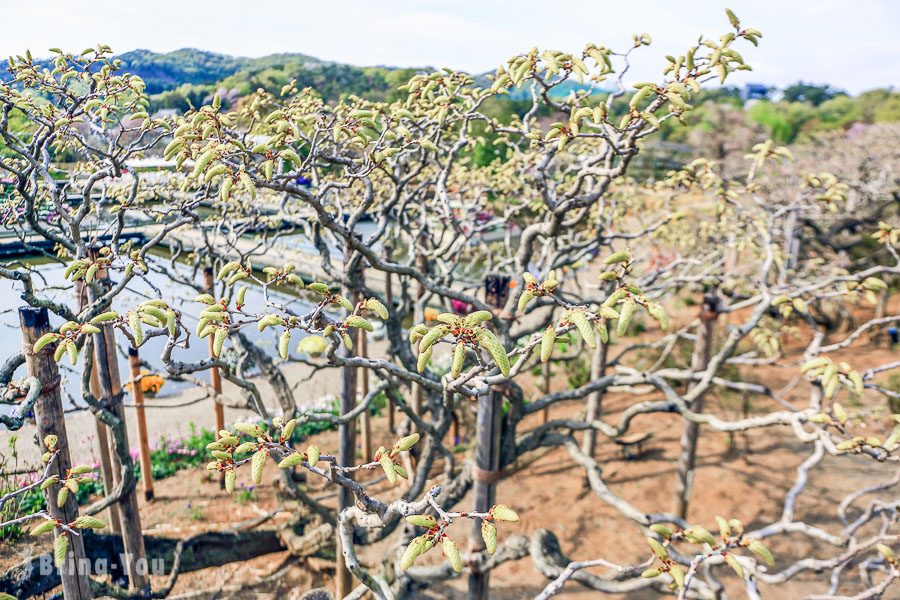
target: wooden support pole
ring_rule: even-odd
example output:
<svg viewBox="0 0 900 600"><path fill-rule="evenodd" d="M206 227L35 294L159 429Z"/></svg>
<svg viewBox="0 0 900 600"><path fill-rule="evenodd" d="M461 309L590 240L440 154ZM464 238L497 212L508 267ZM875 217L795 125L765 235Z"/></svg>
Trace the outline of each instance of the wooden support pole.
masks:
<svg viewBox="0 0 900 600"><path fill-rule="evenodd" d="M95 421L101 466L101 474L105 493L110 493L115 485L115 477L111 457L112 451L108 427L95 416ZM121 517L118 503L112 503L107 510L110 532L116 534L121 534ZM97 400L102 397L96 363L92 367L89 384L91 393Z"/></svg>
<svg viewBox="0 0 900 600"><path fill-rule="evenodd" d="M384 290L386 306L390 314L393 315L394 308L392 282L392 273L388 271L385 274L385 290ZM387 394L387 407L386 405L388 431L393 434L395 430L395 409L393 400L391 396ZM389 244L385 244L384 249L386 261L391 261L392 257L392 246Z"/></svg>
<svg viewBox="0 0 900 600"><path fill-rule="evenodd" d="M425 294L425 286L420 282L416 282L416 308L414 318L415 323L425 322L425 312L424 307L420 307L421 301ZM411 408L416 415L421 415L424 394L421 386L416 383L412 383L412 404ZM428 273L428 261L424 254L418 253L416 260L416 268L421 273Z"/></svg>
<svg viewBox="0 0 900 600"><path fill-rule="evenodd" d="M371 435L371 413L369 407L360 413L361 452L364 460L371 460L373 454L372 450ZM369 380L368 369L364 368L359 368L357 375L359 389L360 401L364 401L369 392ZM367 332L361 328L357 328L357 342L358 356L362 358L368 357L368 339ZM364 278L364 269L360 268L359 273L359 278L360 290L365 289ZM364 302L364 296L361 291L357 296L357 302Z"/></svg>
<svg viewBox="0 0 900 600"><path fill-rule="evenodd" d="M220 431L225 430L224 406L221 401L222 386L221 375L217 367L210 367L210 380L211 386L216 394L214 401L215 437L217 440L220 436ZM215 286L212 266L204 269L204 286L209 294L215 297ZM210 358L215 358L214 345L214 335L208 336L208 354ZM220 489L225 489L225 471L219 472L219 483Z"/></svg>
<svg viewBox="0 0 900 600"><path fill-rule="evenodd" d="M107 426L94 414L100 462L100 471L105 493L110 493L114 486L114 478L112 466L109 434ZM110 533L121 534L120 517L118 503L113 503L106 510L107 521ZM88 304L88 294L87 287L82 279L76 282L76 292L79 312ZM97 399L101 398L96 362L95 361L90 372L89 387L92 396ZM106 276L105 269L98 272L98 276L102 278Z"/></svg>
<svg viewBox="0 0 900 600"><path fill-rule="evenodd" d="M35 343L40 337L51 331L47 308L21 307L19 312L27 370L30 376L37 378L41 383L42 388L34 407L38 439L42 452L49 452L44 442L45 437L51 434L57 437L56 449L58 453L54 461L51 473L65 479L72 465L70 457L60 389L60 379L57 365L53 357L57 344L50 344L37 353L32 350ZM53 536L67 535L69 539L68 559L60 570L64 599L69 600L88 600L92 598L82 537L61 532L58 528ZM79 514L75 494L70 494L62 508L57 506L58 483L47 488L44 493L47 507L51 517L67 524L75 520Z"/></svg>
<svg viewBox="0 0 900 600"><path fill-rule="evenodd" d="M130 462L125 413L123 403L121 382L116 352L114 328L111 324L100 324L100 333L94 335L94 350L101 396L101 403L122 422L121 438L117 441L114 434L111 443L111 464L113 472L114 484L118 487L121 483L125 468L121 461L120 452L126 456L126 460ZM148 573L141 521L135 490L133 489L119 498L120 522L124 550L125 570L129 580L130 589L143 593L149 591L150 583ZM89 290L89 297L92 302L97 300L96 292L92 286Z"/></svg>
<svg viewBox="0 0 900 600"><path fill-rule="evenodd" d="M136 407L136 415L139 438L140 461L145 499L149 502L154 499L153 478L147 427L144 406L144 395L140 380L140 362L137 348L129 347L128 351L131 374L131 385Z"/></svg>
<svg viewBox="0 0 900 600"><path fill-rule="evenodd" d="M606 370L608 345L600 341L593 354L590 371L590 380L594 381L604 376ZM596 391L589 394L588 400L586 406L585 422L591 422L595 420L599 417L603 394L603 391ZM593 457L596 449L596 441L597 433L594 428L585 429L582 441L582 451L589 456Z"/></svg>
<svg viewBox="0 0 900 600"><path fill-rule="evenodd" d="M478 397L475 443L475 464L473 468L473 483L474 511L479 512L486 512L494 505L496 493L496 484L500 477L500 457L501 445L503 388L495 385L488 393ZM489 274L485 280L485 294L486 302L497 308L503 307L508 298L510 277L506 275ZM490 572L480 572L473 568L468 579L468 600L488 600L490 596ZM472 529L470 547L473 552L481 552L485 547L481 532L481 519L474 519Z"/></svg>
<svg viewBox="0 0 900 600"><path fill-rule="evenodd" d="M494 505L496 493L496 484L500 474L500 453L502 406L502 390L493 389L488 393L479 397L476 428L476 446L475 465L473 469L473 478L474 510L478 512L486 512ZM468 578L468 600L488 600L490 573L473 569ZM470 548L474 552L483 551L485 547L481 532L481 519L474 519L472 527Z"/></svg>
<svg viewBox="0 0 900 600"><path fill-rule="evenodd" d="M216 437L219 437L218 432L225 429L224 408L220 396L222 392L222 387L221 376L217 367L211 367L210 372L211 385L217 395L214 405L216 429ZM215 297L215 288L213 270L210 266L204 269L204 285L208 292ZM209 336L209 340L208 345L210 358L214 357L214 336ZM224 479L222 479L223 484L224 486Z"/></svg>
<svg viewBox="0 0 900 600"><path fill-rule="evenodd" d="M675 502L673 512L682 519L687 517L688 505L692 491L696 456L696 449L699 431L699 424L688 420L684 426L680 442L681 449L676 470ZM715 324L719 309L719 298L714 293L704 297L691 363L691 370L696 373L705 371L708 366L712 348ZM693 412L701 412L703 405L703 395L695 398L690 407Z"/></svg>
<svg viewBox="0 0 900 600"><path fill-rule="evenodd" d="M370 407L360 413L361 449L363 460L371 460L373 455L371 438L372 436ZM362 401L368 396L370 389L369 382L368 369L364 368L359 368L359 389L360 401ZM368 356L367 343L367 332L360 328L358 331L358 340L359 356L364 358Z"/></svg>
<svg viewBox="0 0 900 600"><path fill-rule="evenodd" d="M458 404L456 401L456 397L454 394L448 401L448 410L451 411L453 443L455 447L460 444L462 440L461 436L460 419L458 409Z"/></svg>
<svg viewBox="0 0 900 600"><path fill-rule="evenodd" d="M352 466L356 463L355 422L342 423L339 427L339 441L338 462L339 466ZM335 598L342 599L352 591L352 577L346 566L339 536L336 536L337 551L336 553ZM344 366L342 370L342 392L340 402L340 414L346 414L355 408L357 384L356 379L356 368ZM352 506L354 501L351 491L342 485L339 489L338 502L338 514L345 508Z"/></svg>

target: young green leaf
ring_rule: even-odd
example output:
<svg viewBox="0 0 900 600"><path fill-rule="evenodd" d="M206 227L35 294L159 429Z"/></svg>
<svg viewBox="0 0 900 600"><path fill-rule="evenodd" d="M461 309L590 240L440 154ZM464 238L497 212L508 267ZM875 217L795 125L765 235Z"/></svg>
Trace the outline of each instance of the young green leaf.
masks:
<svg viewBox="0 0 900 600"><path fill-rule="evenodd" d="M261 449L254 453L251 460L251 472L252 480L256 486L261 484L263 472L268 455L268 451L265 449Z"/></svg>
<svg viewBox="0 0 900 600"><path fill-rule="evenodd" d="M495 524L487 520L483 520L481 526L481 532L483 540L484 540L486 549L489 554L493 554L496 550L497 544L497 530Z"/></svg>
<svg viewBox="0 0 900 600"><path fill-rule="evenodd" d="M442 545L442 553L447 559L452 569L457 572L461 572L463 567L462 557L458 548L455 542L449 538L444 538Z"/></svg>

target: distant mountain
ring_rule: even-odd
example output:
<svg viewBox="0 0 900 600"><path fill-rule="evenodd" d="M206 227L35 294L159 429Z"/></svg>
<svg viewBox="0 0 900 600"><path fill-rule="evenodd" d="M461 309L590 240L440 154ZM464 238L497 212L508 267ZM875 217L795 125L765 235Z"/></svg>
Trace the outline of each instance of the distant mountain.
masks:
<svg viewBox="0 0 900 600"><path fill-rule="evenodd" d="M386 99L417 70L387 67L360 67L322 60L300 53L280 53L257 58L236 57L193 49L182 49L167 53L159 53L146 50L137 50L117 56L123 61L123 69L142 77L147 84L147 92L155 97L155 104L160 107L186 108L186 100L195 103L209 96L217 89L225 90L227 96L242 96L261 88L277 94L282 86L295 79L299 88L312 87L325 99L334 100L349 94L364 95L373 99Z"/></svg>
<svg viewBox="0 0 900 600"><path fill-rule="evenodd" d="M299 87L313 87L326 98L336 98L343 94L364 94L373 90L379 98L389 92L388 86L400 85L418 69L391 67L360 67L323 60L299 53L280 53L257 58L243 58L186 48L163 54L146 50L136 50L119 55L125 69L143 78L147 84L148 94L155 94L176 88L184 84L205 85L221 82L221 87L246 93L259 86L272 91L270 77L277 74L278 87L295 78ZM610 91L590 84L580 84L574 80L561 83L550 94L556 98L568 96L571 92L582 90L597 93ZM510 98L514 100L531 99L530 86L510 90ZM477 84L489 86L490 82L483 76L476 76ZM395 73L394 77L388 77L388 73Z"/></svg>
<svg viewBox="0 0 900 600"><path fill-rule="evenodd" d="M294 79L298 88L312 87L327 101L335 101L352 94L378 101L390 101L400 97L397 89L416 73L431 68L362 67L327 61L299 53L280 53L257 58L238 57L190 48L185 48L166 53L140 49L116 55L122 62L123 70L140 76L147 84L146 90L153 98L153 107L183 110L207 101L216 90L222 90L229 101L261 88L277 94L283 86ZM565 97L572 91L582 89L597 93L608 91L592 86L567 81L555 88L551 94L555 98ZM511 90L510 97L515 100L526 100L530 98L530 88L526 86ZM490 82L483 74L474 76L478 85L490 86ZM0 79L9 79L9 73L0 70ZM52 68L50 59L39 62Z"/></svg>
<svg viewBox="0 0 900 600"><path fill-rule="evenodd" d="M175 88L185 83L194 84L210 84L229 76L248 65L252 59L236 57L193 49L186 48L167 53L159 53L148 50L140 49L124 53L117 57L122 60L124 70L140 76L147 84L147 93L154 94Z"/></svg>

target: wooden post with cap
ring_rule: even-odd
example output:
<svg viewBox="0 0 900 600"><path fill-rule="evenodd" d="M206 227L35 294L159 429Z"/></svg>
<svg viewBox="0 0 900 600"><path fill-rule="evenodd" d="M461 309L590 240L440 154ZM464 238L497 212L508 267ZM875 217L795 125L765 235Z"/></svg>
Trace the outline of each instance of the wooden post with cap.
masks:
<svg viewBox="0 0 900 600"><path fill-rule="evenodd" d="M57 364L53 357L57 344L51 343L35 353L33 349L35 342L51 330L47 308L20 307L19 312L27 370L30 376L36 378L41 383L41 391L33 407L36 423L38 441L43 452L51 452L44 442L47 435L55 435L57 440L53 450L57 452L49 474L65 479L72 465L69 453L69 447L60 390L60 378ZM54 538L65 534L69 539L67 560L60 570L64 598L68 600L88 600L92 598L88 570L84 568L86 558L82 535L72 535L57 528L54 532ZM57 506L57 494L61 484L53 484L44 491L47 509L53 519L69 525L78 515L77 498L71 493L62 507Z"/></svg>

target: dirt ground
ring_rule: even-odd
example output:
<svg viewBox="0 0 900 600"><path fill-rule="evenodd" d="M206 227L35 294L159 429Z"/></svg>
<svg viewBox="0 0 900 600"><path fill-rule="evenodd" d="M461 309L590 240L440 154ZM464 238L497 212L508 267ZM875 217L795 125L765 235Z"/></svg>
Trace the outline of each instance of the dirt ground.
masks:
<svg viewBox="0 0 900 600"><path fill-rule="evenodd" d="M498 484L497 500L514 506L521 518L519 523L501 525L500 538L515 533L527 535L542 527L553 531L559 538L563 552L573 560L604 558L620 564L638 563L649 556L642 532L588 490L584 477L564 449L552 449L525 460L521 469ZM689 521L715 530L715 515L741 519L750 528L776 520L786 493L795 482L796 468L812 450L797 441L789 427L755 429L732 439L726 434L707 429L701 437ZM274 466L270 464L263 483L251 492L226 496L203 470L186 471L156 483L156 499L149 504L140 499L144 533L178 538L251 520L276 509ZM626 461L616 445L600 435L596 458L602 463L604 480L615 492L645 511L671 511L678 441L683 423L677 415L657 414L637 417L632 430L654 433L640 458ZM318 585L331 586L331 565L320 559L291 564L286 551L227 566L181 575L172 594L177 597L198 590L251 582L283 569L279 582L235 597L267 599L298 597L301 592ZM857 456L829 457L815 470L797 505L797 517L839 534L842 525L835 512L839 500L852 491L892 477L896 468ZM503 565L492 574L492 599L533 598L548 582L527 558ZM743 368L743 380L760 382L782 392L785 400L802 406L809 387L802 381L796 386L797 366ZM802 557L834 555L833 548L818 548L799 535L768 541L779 567ZM821 574L801 577L775 589L762 585L763 598L800 598L826 589ZM864 336L845 354L859 370L896 359L892 350L874 345ZM603 419L615 423L619 413L633 402L655 398L616 392L603 397ZM0 548L0 569L20 561L23 552L48 550L42 545L28 541ZM464 578L429 590L422 598L465 598ZM710 398L707 409L733 419L740 416L739 402ZM583 409L583 401L558 404L551 409L551 418L577 416ZM569 581L559 598L594 598L598 594ZM753 415L782 408L774 400L754 397L748 411ZM337 451L337 433L328 431L315 437L324 454ZM731 598L745 597L735 577L718 568ZM392 441L382 417L372 423L378 443ZM878 395L868 393L854 410L866 409L885 402ZM383 548L374 547L360 552L364 563L376 563ZM458 523L449 531L460 543L467 538L468 523ZM334 494L312 483L311 494L332 503ZM884 418L869 433L883 437L889 425ZM520 427L521 432L539 423L541 415L531 415ZM554 390L566 387L565 375L559 372L553 382ZM659 597L653 591L628 595L639 600ZM396 490L387 491L388 483L372 486L391 498ZM282 512L263 526L270 527L289 516ZM886 490L880 497L896 497L896 490ZM863 497L856 506L866 506L871 497ZM848 511L851 519L859 514L859 508ZM242 472L239 482L250 478Z"/></svg>

